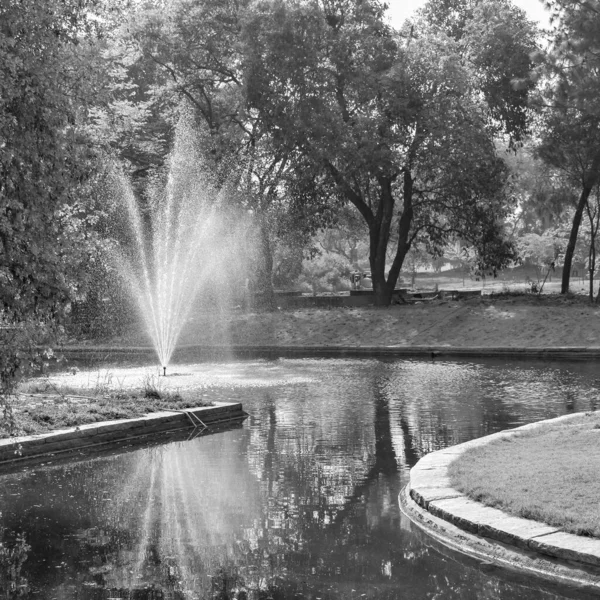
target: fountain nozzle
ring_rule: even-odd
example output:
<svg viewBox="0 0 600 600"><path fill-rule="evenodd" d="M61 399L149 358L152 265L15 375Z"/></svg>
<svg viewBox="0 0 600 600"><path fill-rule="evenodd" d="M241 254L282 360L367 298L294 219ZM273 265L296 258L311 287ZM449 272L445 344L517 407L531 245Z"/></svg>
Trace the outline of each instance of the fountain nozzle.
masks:
<svg viewBox="0 0 600 600"><path fill-rule="evenodd" d="M165 366L163 366L163 376L167 377L166 376L166 371L167 367Z"/></svg>

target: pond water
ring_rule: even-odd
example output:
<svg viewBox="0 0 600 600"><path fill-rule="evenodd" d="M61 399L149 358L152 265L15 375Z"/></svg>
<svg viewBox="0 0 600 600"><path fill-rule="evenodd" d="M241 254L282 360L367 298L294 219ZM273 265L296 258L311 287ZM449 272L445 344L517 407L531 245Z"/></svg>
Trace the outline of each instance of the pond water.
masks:
<svg viewBox="0 0 600 600"><path fill-rule="evenodd" d="M172 380L203 395L240 400L250 416L241 428L187 441L177 441L124 453L33 467L0 477L0 542L0 595L10 598L105 600L130 597L137 600L239 598L334 599L561 598L572 594L543 586L534 580L519 582L506 573L469 563L446 552L417 530L400 512L397 498L412 465L425 453L506 428L575 411L595 410L600 398L600 385L594 365L571 363L281 359L214 364L178 365ZM112 368L116 379L122 381L129 371Z"/></svg>

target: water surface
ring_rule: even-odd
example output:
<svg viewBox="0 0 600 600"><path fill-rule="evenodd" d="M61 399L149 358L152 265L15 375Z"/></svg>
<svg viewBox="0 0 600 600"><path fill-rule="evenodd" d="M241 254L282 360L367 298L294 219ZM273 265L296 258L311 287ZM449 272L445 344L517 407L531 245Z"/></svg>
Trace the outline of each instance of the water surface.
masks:
<svg viewBox="0 0 600 600"><path fill-rule="evenodd" d="M432 543L400 514L397 498L412 465L426 453L499 430L575 411L595 410L600 390L593 366L578 363L397 361L382 360L280 359L217 364L178 365L169 383L189 393L240 400L250 417L240 429L115 455L31 468L0 477L0 523L6 548L22 537L21 550L8 554L0 548L0 591L7 597L60 599L161 598L193 599L218 598L404 599L409 598L560 598L571 593L544 588L534 580L519 582L507 574L461 561ZM111 367L117 381L123 382L132 372Z"/></svg>

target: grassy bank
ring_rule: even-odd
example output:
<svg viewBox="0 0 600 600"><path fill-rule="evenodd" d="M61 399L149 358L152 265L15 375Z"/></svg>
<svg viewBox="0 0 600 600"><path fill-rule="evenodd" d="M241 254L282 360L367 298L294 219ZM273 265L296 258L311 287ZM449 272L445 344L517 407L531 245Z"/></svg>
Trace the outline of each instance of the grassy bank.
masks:
<svg viewBox="0 0 600 600"><path fill-rule="evenodd" d="M449 471L452 486L472 498L487 505L499 508L514 515L547 523L579 535L600 537L600 512L599 508L600 488L600 414L588 413L573 421L553 424L503 440L499 440L467 451L451 464Z"/></svg>
<svg viewBox="0 0 600 600"><path fill-rule="evenodd" d="M196 395L189 396L176 390L168 390L163 388L160 377L147 375L137 387L126 387L115 382L106 372L83 385L59 384L50 379L42 377L29 380L21 384L15 396L9 399L10 407L14 420L10 427L0 427L0 439L16 435L30 435L97 422L138 417L147 413L212 405L212 402L203 400Z"/></svg>
<svg viewBox="0 0 600 600"><path fill-rule="evenodd" d="M179 345L220 346L224 345L275 346L303 346L318 345L341 346L391 346L438 345L458 347L520 347L584 346L589 347L600 346L600 306L591 304L583 297L571 296L522 294L517 295L487 296L456 301L440 299L385 307L351 307L283 309L272 312L246 312L239 309L215 313L201 306L192 312L179 340ZM149 341L143 326L139 325L107 339L70 339L70 345L148 346Z"/></svg>

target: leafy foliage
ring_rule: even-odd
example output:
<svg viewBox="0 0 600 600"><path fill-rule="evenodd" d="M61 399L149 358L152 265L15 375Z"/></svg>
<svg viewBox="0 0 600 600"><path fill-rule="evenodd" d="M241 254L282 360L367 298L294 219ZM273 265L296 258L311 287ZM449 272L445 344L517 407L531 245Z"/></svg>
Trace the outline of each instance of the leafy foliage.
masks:
<svg viewBox="0 0 600 600"><path fill-rule="evenodd" d="M528 21L523 11L507 0L482 1L478 0L430 0L419 12L423 20L439 31L443 32L458 43L459 51L466 61L470 62L476 86L484 96L487 106L489 124L495 132L507 134L511 143L522 141L529 128L528 115L528 97L534 83L527 77L533 66L532 55L537 49L536 37L538 33L533 23Z"/></svg>
<svg viewBox="0 0 600 600"><path fill-rule="evenodd" d="M14 540L9 540L4 528L0 528L0 593L6 598L16 598L27 597L30 590L27 579L23 574L22 568L28 557L31 548L24 538L23 534L18 534Z"/></svg>
<svg viewBox="0 0 600 600"><path fill-rule="evenodd" d="M0 141L0 300L6 315L17 320L31 314L57 316L69 297L69 283L65 275L71 249L65 229L70 221L68 214L78 185L86 179L89 169L90 149L79 136L76 127L78 97L82 87L83 65L79 64L74 51L79 35L91 26L87 20L88 4L79 2L60 2L49 0L32 3L4 1L0 5Z"/></svg>
<svg viewBox="0 0 600 600"><path fill-rule="evenodd" d="M240 39L246 13L253 10L249 2L197 0L193 2L178 0L165 7L146 4L137 8L122 38L124 47L135 47L137 55L128 70L137 79L142 78L137 89L146 91L131 101L138 109L147 111L149 124L155 121L154 108L161 114L161 106L178 106L183 101L195 114L197 129L203 131L202 140L206 159L223 179L231 179L232 172L236 174L239 193L233 199L253 215L258 251L254 256L253 287L259 289L265 297L272 296L271 281L274 249L291 235L296 243L302 238L307 241L321 219L323 203L318 195L308 193L302 181L307 173L290 162L290 151L274 144L259 114L247 109L247 87L244 77L244 57Z"/></svg>
<svg viewBox="0 0 600 600"><path fill-rule="evenodd" d="M249 108L259 114L278 146L293 150L310 164L316 186L326 182L339 201L353 203L369 229L371 271L378 302L388 303L407 251L415 241L426 242L433 252L439 251L452 236L461 235L478 246L482 259L500 267L513 253L510 245L497 239L503 231L500 222L506 208L506 167L497 155L488 125L489 104L482 103L477 91L478 75L477 64L465 62L460 44L424 22L416 34L403 43L384 22L384 6L377 2L334 1L321 5L275 1L256 3L242 31L246 58L246 80ZM386 277L386 256L391 239L397 245ZM523 122L512 125L514 134L523 130Z"/></svg>
<svg viewBox="0 0 600 600"><path fill-rule="evenodd" d="M582 217L592 191L600 179L600 148L598 137L600 124L599 81L597 75L600 64L598 60L598 32L600 28L600 5L597 1L585 2L566 0L554 0L548 3L555 13L555 38L552 47L541 57L541 64L536 74L544 83L540 88L538 106L542 112L542 136L538 151L541 158L548 164L560 171L565 179L580 192L573 218L569 240L565 255L565 267L563 271L562 293L568 292L571 267Z"/></svg>
<svg viewBox="0 0 600 600"><path fill-rule="evenodd" d="M95 217L89 210L85 195L95 170L95 150L80 126L82 117L95 92L95 70L90 68L91 44L97 36L98 12L105 10L96 0L41 0L37 2L0 0L0 324L3 334L0 367L0 400L4 413L4 421L10 428L10 401L15 379L28 370L37 368L46 358L38 352L38 344L47 344L57 336L69 304L84 282L89 250L98 238L91 230Z"/></svg>

